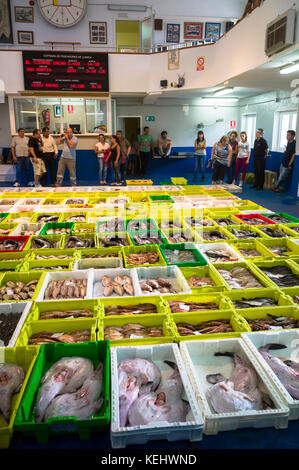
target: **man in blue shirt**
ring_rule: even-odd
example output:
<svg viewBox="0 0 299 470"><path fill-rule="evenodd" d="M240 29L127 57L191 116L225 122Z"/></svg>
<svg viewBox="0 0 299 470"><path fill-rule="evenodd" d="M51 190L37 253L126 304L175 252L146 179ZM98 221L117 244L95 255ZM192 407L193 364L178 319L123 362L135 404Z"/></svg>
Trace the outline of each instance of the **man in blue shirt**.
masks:
<svg viewBox="0 0 299 470"><path fill-rule="evenodd" d="M71 186L76 186L76 150L78 143L78 139L74 136L71 128L67 128L66 132L57 140L57 145L63 144L63 150L59 161L57 173L57 182L56 186L61 186L65 171L66 168L68 168L70 175Z"/></svg>
<svg viewBox="0 0 299 470"><path fill-rule="evenodd" d="M286 149L284 153L284 157L281 164L279 177L273 190L275 192L279 192L281 193L286 191L286 187L289 177L291 176L295 155L296 150L295 131L289 130L287 133L287 144Z"/></svg>

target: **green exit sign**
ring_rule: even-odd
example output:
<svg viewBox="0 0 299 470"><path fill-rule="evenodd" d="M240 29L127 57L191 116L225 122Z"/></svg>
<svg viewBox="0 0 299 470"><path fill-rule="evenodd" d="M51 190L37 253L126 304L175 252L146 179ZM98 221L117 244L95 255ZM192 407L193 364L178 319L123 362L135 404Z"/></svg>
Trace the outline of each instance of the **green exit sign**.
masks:
<svg viewBox="0 0 299 470"><path fill-rule="evenodd" d="M155 116L146 116L145 119L145 121L150 122L151 120L151 122L155 121Z"/></svg>

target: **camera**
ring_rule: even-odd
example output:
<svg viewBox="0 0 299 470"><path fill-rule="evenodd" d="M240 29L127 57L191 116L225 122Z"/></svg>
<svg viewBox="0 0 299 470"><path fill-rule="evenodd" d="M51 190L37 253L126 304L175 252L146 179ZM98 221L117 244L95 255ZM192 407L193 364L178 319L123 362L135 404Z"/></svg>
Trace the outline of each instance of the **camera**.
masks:
<svg viewBox="0 0 299 470"><path fill-rule="evenodd" d="M62 139L64 136L64 134L61 134Z"/></svg>

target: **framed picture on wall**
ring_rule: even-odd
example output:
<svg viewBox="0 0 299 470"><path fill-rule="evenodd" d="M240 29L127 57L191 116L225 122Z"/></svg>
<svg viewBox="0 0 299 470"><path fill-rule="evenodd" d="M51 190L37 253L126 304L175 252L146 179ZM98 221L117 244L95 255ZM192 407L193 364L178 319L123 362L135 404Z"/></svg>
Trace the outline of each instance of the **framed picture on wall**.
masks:
<svg viewBox="0 0 299 470"><path fill-rule="evenodd" d="M166 42L171 43L179 43L180 41L180 24L167 24L166 35Z"/></svg>
<svg viewBox="0 0 299 470"><path fill-rule="evenodd" d="M34 33L31 31L17 31L18 39L18 43L21 44L34 44Z"/></svg>
<svg viewBox="0 0 299 470"><path fill-rule="evenodd" d="M197 39L199 40L203 38L203 23L186 23L185 21L184 26L184 38L187 39Z"/></svg>
<svg viewBox="0 0 299 470"><path fill-rule="evenodd" d="M206 23L205 26L205 39L207 40L211 40L215 41L219 39L220 37L221 28L221 24L219 23Z"/></svg>
<svg viewBox="0 0 299 470"><path fill-rule="evenodd" d="M107 22L89 22L90 39L90 43L93 44L107 44Z"/></svg>
<svg viewBox="0 0 299 470"><path fill-rule="evenodd" d="M13 43L12 29L11 22L11 15L10 4L9 0L0 0L0 43Z"/></svg>
<svg viewBox="0 0 299 470"><path fill-rule="evenodd" d="M176 49L168 51L168 70L175 70L179 68L179 49Z"/></svg>
<svg viewBox="0 0 299 470"><path fill-rule="evenodd" d="M17 6L14 7L15 13L15 22L33 23L34 21L34 12L33 7Z"/></svg>

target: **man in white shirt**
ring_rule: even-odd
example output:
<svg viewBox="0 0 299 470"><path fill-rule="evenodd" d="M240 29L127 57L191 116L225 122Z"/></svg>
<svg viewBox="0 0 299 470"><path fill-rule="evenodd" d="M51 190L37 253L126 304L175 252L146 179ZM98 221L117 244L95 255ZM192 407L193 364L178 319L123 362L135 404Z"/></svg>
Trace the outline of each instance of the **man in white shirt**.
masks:
<svg viewBox="0 0 299 470"><path fill-rule="evenodd" d="M51 183L54 188L56 180L55 173L55 160L58 155L58 151L56 143L52 136L50 136L50 132L48 127L44 127L42 130L42 134L41 139L43 144L42 151L42 159L47 169L47 173L44 173L42 179L42 185L45 186L47 185L47 176L50 172Z"/></svg>
<svg viewBox="0 0 299 470"><path fill-rule="evenodd" d="M21 179L22 167L24 167L26 173L27 181L28 186L34 186L34 182L30 181L31 177L31 164L29 154L29 149L28 145L29 141L29 138L25 136L25 132L23 128L19 128L17 136L13 137L11 145L11 149L13 157L13 162L16 163L16 181L14 186L19 188Z"/></svg>
<svg viewBox="0 0 299 470"><path fill-rule="evenodd" d="M73 135L73 132L71 128L67 128L65 133L61 135L57 141L57 145L63 144L63 148L61 156L59 161L57 173L57 181L56 186L60 187L61 186L66 168L68 168L70 176L71 185L76 187L76 150L78 143L77 137Z"/></svg>
<svg viewBox="0 0 299 470"><path fill-rule="evenodd" d="M158 146L159 152L162 158L168 158L170 153L172 144L172 140L168 138L167 133L166 131L162 131L161 133L161 137L162 138L158 139Z"/></svg>

